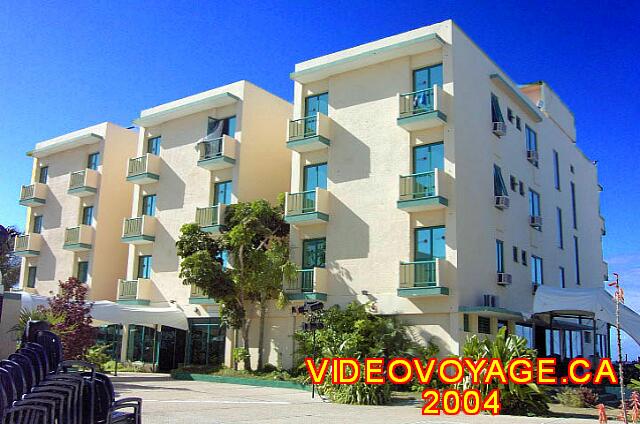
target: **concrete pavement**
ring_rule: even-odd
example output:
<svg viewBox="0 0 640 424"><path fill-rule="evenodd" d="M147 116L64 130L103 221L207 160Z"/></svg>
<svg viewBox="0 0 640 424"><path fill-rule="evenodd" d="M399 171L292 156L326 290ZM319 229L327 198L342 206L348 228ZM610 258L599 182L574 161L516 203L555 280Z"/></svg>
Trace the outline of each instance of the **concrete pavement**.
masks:
<svg viewBox="0 0 640 424"><path fill-rule="evenodd" d="M311 394L305 391L216 383L172 380L166 375L125 373L113 378L119 397L138 396L143 398L143 424L197 424L234 423L322 423L352 423L373 424L377 423L444 424L578 424L597 423L596 419L556 418L539 418L483 415L475 416L453 416L425 417L421 415L421 406L417 404L386 406L360 406L332 404L319 398L311 399Z"/></svg>

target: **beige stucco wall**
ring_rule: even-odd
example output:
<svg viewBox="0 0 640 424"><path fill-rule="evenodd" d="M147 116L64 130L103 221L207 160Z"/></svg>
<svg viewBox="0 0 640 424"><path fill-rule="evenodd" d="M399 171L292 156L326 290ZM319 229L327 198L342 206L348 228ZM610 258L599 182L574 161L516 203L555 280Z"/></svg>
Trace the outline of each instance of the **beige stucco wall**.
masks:
<svg viewBox="0 0 640 424"><path fill-rule="evenodd" d="M27 266L37 266L35 293L47 296L57 292L58 282L76 274L78 261L89 261L88 281L91 299L115 299L116 280L125 274L127 248L120 243L121 220L128 214L128 207L131 203L132 188L124 182L122 161L135 152L136 138L135 133L111 123L104 123L92 127L90 131L104 138L91 144L68 145L65 150L35 158L31 181L36 181L41 166L49 166L46 203L40 207L28 208L26 232L30 232L33 215L43 215L42 246L38 257L22 258L21 285L26 288ZM98 169L100 176L96 194L80 198L67 193L70 173L85 169L88 155L95 152L101 152L101 163ZM94 205L94 217L93 221L94 235L91 250L84 252L74 252L63 249L66 228L80 225L82 207ZM55 138L55 142L64 142L65 136ZM51 142L43 142L37 146L48 146Z"/></svg>

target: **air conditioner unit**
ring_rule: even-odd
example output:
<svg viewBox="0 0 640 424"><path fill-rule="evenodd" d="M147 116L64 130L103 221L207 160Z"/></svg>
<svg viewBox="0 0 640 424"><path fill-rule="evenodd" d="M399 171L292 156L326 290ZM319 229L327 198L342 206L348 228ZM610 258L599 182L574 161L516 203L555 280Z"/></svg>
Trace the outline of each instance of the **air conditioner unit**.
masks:
<svg viewBox="0 0 640 424"><path fill-rule="evenodd" d="M538 228L538 229L541 228L542 224L542 217L540 216L529 216L529 223L531 227Z"/></svg>
<svg viewBox="0 0 640 424"><path fill-rule="evenodd" d="M505 122L493 122L493 132L496 136L501 137L505 135L506 135L507 128Z"/></svg>
<svg viewBox="0 0 640 424"><path fill-rule="evenodd" d="M502 210L509 208L510 202L509 197L507 196L495 196L495 207Z"/></svg>
<svg viewBox="0 0 640 424"><path fill-rule="evenodd" d="M483 297L483 306L486 307L497 307L498 305L498 299L496 295L488 294L484 294Z"/></svg>
<svg viewBox="0 0 640 424"><path fill-rule="evenodd" d="M527 150L527 160L531 163L537 166L539 158L538 156L538 152L535 150Z"/></svg>
<svg viewBox="0 0 640 424"><path fill-rule="evenodd" d="M497 283L504 286L509 285L512 283L512 278L511 274L505 273L497 273Z"/></svg>

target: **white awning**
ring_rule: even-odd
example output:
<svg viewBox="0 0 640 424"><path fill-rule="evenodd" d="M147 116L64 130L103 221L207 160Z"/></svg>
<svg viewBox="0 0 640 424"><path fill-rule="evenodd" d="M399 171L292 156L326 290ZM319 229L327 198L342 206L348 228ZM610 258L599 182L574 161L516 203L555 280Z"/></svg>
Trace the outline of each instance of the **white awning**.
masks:
<svg viewBox="0 0 640 424"><path fill-rule="evenodd" d="M539 286L534 297L533 314L554 312L554 313L577 314L588 312L594 313L597 319L615 326L616 322L615 312L616 308L615 301L611 294L602 288L586 289L568 289ZM620 304L620 328L640 345L640 315L625 305Z"/></svg>
<svg viewBox="0 0 640 424"><path fill-rule="evenodd" d="M162 325L184 330L188 330L188 322L185 313L179 308L175 306L165 307L151 307L119 304L109 301L95 301L91 310L91 315L94 320L106 323L117 324L133 324L149 326ZM28 309L32 309L38 305L48 305L48 298L44 296L36 296L25 292L21 292L21 303L23 308Z"/></svg>

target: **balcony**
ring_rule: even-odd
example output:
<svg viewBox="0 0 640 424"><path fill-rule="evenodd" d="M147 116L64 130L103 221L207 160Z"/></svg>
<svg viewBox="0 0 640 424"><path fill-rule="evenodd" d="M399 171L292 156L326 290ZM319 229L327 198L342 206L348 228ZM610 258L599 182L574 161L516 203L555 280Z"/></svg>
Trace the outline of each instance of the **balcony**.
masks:
<svg viewBox="0 0 640 424"><path fill-rule="evenodd" d="M71 173L69 181L68 194L80 197L84 197L96 194L98 185L99 175L97 171L89 169L84 170Z"/></svg>
<svg viewBox="0 0 640 424"><path fill-rule="evenodd" d="M400 194L397 204L398 208L408 212L413 212L426 211L444 208L448 205L446 186L446 176L442 170L438 169L429 172L400 176L400 182L399 180Z"/></svg>
<svg viewBox="0 0 640 424"><path fill-rule="evenodd" d="M196 208L196 222L202 231L213 234L220 234L223 227L224 220L224 216L226 208L226 204L220 204L202 208Z"/></svg>
<svg viewBox="0 0 640 424"><path fill-rule="evenodd" d="M421 130L435 127L446 124L447 120L446 112L448 103L448 95L443 91L441 86L435 85L431 88L403 94L399 95L399 116L397 120L398 125L409 131Z"/></svg>
<svg viewBox="0 0 640 424"><path fill-rule="evenodd" d="M444 260L440 259L427 261L405 262L400 262L400 278L399 287L397 291L398 296L407 298L449 295L449 289L442 286L442 267Z"/></svg>
<svg viewBox="0 0 640 424"><path fill-rule="evenodd" d="M196 145L199 152L198 166L208 170L219 170L233 167L236 161L235 156L235 150L237 141L233 138L226 135L222 137L218 138L210 138L206 137Z"/></svg>
<svg viewBox="0 0 640 424"><path fill-rule="evenodd" d="M140 185L153 183L159 181L160 165L160 158L156 155L148 153L139 157L129 159L127 175L127 181Z"/></svg>
<svg viewBox="0 0 640 424"><path fill-rule="evenodd" d="M92 249L93 233L94 231L92 227L88 225L80 225L75 227L67 228L65 234L63 249L73 251L86 251Z"/></svg>
<svg viewBox="0 0 640 424"><path fill-rule="evenodd" d="M41 183L37 182L30 185L23 185L21 189L19 204L23 206L32 207L36 207L45 204L48 190L48 185Z"/></svg>
<svg viewBox="0 0 640 424"><path fill-rule="evenodd" d="M330 145L331 133L331 119L322 113L317 114L299 119L289 121L287 143L287 147L292 150L302 153L325 149Z"/></svg>
<svg viewBox="0 0 640 424"><path fill-rule="evenodd" d="M39 255L41 246L42 238L41 234L35 233L18 236L15 238L14 251L14 255L22 257L34 257Z"/></svg>
<svg viewBox="0 0 640 424"><path fill-rule="evenodd" d="M323 224L329 221L328 196L327 190L320 188L299 193L286 193L285 202L285 220L287 223L299 226L318 224Z"/></svg>
<svg viewBox="0 0 640 424"><path fill-rule="evenodd" d="M155 242L155 234L156 218L148 215L144 215L140 217L129 218L124 220L121 241L125 243L136 244L149 244Z"/></svg>
<svg viewBox="0 0 640 424"><path fill-rule="evenodd" d="M285 282L284 290L289 300L294 301L316 300L327 301L327 272L325 268L316 267L311 269L298 270L297 278L291 282Z"/></svg>
<svg viewBox="0 0 640 424"><path fill-rule="evenodd" d="M204 293L201 289L194 285L192 285L190 291L189 304L214 304L216 303L214 299L207 296Z"/></svg>
<svg viewBox="0 0 640 424"><path fill-rule="evenodd" d="M117 294L117 303L126 304L147 305L150 303L152 287L152 281L149 279L140 278L136 280L119 280Z"/></svg>

